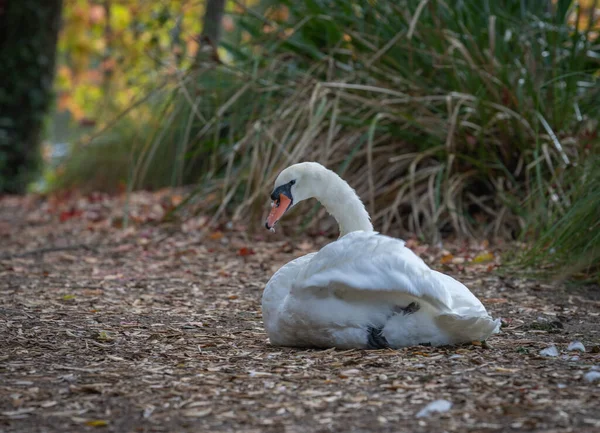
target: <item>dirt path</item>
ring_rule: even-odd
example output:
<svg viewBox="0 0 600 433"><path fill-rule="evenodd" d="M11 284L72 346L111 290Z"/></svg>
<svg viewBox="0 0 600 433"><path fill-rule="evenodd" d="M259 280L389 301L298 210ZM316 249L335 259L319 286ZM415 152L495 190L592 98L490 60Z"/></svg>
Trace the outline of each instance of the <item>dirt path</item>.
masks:
<svg viewBox="0 0 600 433"><path fill-rule="evenodd" d="M0 432L65 432L69 431L148 432L252 431L261 432L482 432L509 431L600 432L600 381L588 383L583 376L600 367L600 301L598 292L583 293L494 275L490 266L461 264L463 250L448 248L458 257L442 268L465 282L507 326L486 344L447 348L420 347L377 351L296 350L269 346L261 323L260 298L265 283L279 265L319 247L326 239L287 241L280 236L246 239L241 230L214 230L202 237L198 227L206 221L199 217L184 224L156 225L152 220L161 216L161 201L141 195L131 206L135 226L123 230L118 212L122 203L103 198L68 204L9 198L0 199ZM448 412L419 418L415 415L430 402L444 398L453 404ZM443 252L415 244L416 251L438 268ZM567 351L569 342L581 340L587 352ZM540 357L541 350L556 344L559 356Z"/></svg>

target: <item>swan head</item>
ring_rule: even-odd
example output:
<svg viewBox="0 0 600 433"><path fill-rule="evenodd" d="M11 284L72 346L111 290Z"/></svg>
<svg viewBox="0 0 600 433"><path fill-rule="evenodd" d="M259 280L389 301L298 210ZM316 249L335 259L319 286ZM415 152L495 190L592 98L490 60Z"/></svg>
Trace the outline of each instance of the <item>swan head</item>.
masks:
<svg viewBox="0 0 600 433"><path fill-rule="evenodd" d="M305 162L292 165L283 170L276 179L273 190L271 194L272 206L271 210L265 224L266 229L272 230L281 217L290 209L298 203L309 198L315 197L315 192L319 182L323 173L329 171L320 164L313 162Z"/></svg>

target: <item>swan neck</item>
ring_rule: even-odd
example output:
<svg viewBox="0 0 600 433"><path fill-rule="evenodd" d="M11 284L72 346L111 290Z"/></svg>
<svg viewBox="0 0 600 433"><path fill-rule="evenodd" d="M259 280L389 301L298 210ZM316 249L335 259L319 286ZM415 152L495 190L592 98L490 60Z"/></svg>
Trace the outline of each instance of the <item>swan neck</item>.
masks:
<svg viewBox="0 0 600 433"><path fill-rule="evenodd" d="M369 215L360 199L352 187L334 172L328 170L328 174L323 184L327 185L319 196L316 197L331 215L335 218L338 223L341 237L349 233L356 231L373 231L373 227Z"/></svg>

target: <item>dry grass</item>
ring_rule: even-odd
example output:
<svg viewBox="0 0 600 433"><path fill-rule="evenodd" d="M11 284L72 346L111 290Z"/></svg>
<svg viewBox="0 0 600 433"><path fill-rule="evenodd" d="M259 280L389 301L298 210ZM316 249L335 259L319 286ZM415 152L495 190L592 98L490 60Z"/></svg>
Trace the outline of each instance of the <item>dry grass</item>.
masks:
<svg viewBox="0 0 600 433"><path fill-rule="evenodd" d="M206 94L202 71L197 82L183 83L179 88L189 106L173 125L188 125L183 147L187 149L188 168L203 167L203 178L219 192L218 215L227 212L236 219L256 218L263 210L264 196L279 171L294 162L316 160L337 171L354 186L367 205L377 229L387 232L410 232L435 242L449 232L464 236L514 236L526 227L532 210L542 206L555 213L569 198L565 181L576 165L598 151L596 98L600 95L596 61L588 54L598 49L591 41L592 24L569 24L567 5L563 0L550 12L542 2L523 9L520 1L466 5L462 2L377 2L348 9L342 0L324 8L318 1L289 4L284 15L268 10L264 19L248 13L240 19L240 26L255 36L248 46L228 46L238 63L215 70L224 77L218 91L190 105L188 94ZM570 13L586 16L594 9L574 9ZM272 30L263 33L266 18ZM197 115L196 104L207 110ZM315 226L323 218L311 218ZM208 82L214 87L214 74ZM323 217L323 211L310 214Z"/></svg>

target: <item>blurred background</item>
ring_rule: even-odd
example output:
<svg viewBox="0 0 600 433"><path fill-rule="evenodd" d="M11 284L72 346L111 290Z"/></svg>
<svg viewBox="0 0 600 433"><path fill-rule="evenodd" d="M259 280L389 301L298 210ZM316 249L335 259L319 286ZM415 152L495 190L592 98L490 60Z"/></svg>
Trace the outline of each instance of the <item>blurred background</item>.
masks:
<svg viewBox="0 0 600 433"><path fill-rule="evenodd" d="M527 240L521 263L598 281L600 256L600 137L600 10L596 0L443 0L141 0L0 0L0 193L54 194L66 191L126 194L132 191L177 188L172 215L189 208L238 221L262 219L273 180L280 170L297 161L316 160L336 171L354 187L365 202L378 231L436 242L446 236ZM309 202L287 222L299 230L334 231L322 208Z"/></svg>

